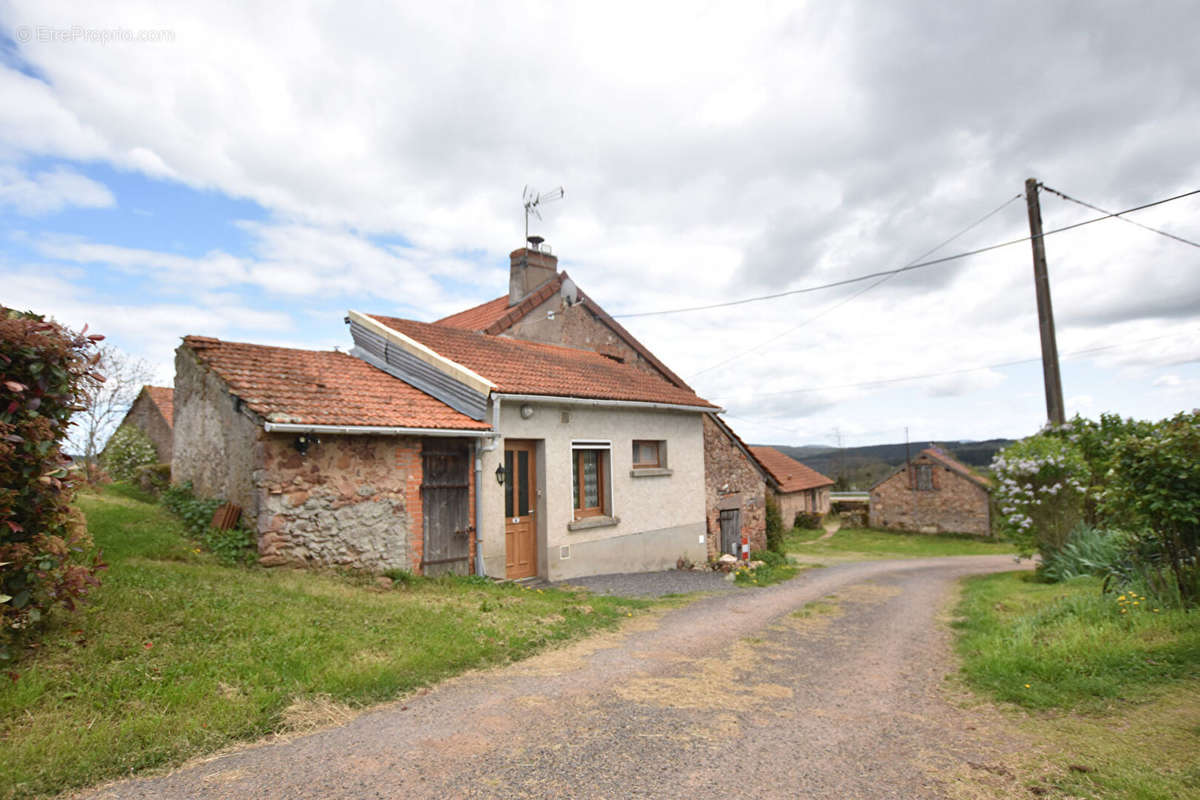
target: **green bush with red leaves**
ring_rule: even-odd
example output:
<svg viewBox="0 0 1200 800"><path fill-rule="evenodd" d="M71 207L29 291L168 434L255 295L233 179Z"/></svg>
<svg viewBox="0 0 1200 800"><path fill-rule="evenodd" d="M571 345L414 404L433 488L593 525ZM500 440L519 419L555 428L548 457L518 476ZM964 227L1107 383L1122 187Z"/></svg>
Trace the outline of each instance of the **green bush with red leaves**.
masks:
<svg viewBox="0 0 1200 800"><path fill-rule="evenodd" d="M81 514L70 505L76 486L61 448L72 415L85 402L88 388L105 380L96 370L98 360L95 345L103 336L74 333L41 316L0 306L0 659L11 658L11 646L20 633L35 626L56 605L74 610L78 601L98 584L97 573L104 566L94 549Z"/></svg>

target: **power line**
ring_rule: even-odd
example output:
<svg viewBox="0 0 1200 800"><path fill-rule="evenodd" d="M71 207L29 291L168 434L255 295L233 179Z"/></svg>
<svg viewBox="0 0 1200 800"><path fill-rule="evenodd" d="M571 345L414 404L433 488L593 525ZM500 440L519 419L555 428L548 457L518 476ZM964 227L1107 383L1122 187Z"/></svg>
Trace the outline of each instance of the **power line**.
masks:
<svg viewBox="0 0 1200 800"><path fill-rule="evenodd" d="M963 374L990 369L1007 367L1040 362L1041 357L1035 357L953 370L854 383L771 392L755 393L753 397L768 397L816 392L837 389L884 385L909 381ZM1062 356L1062 358L1072 358L1135 344L1141 344L1169 338L1176 338L1178 334L1167 334L1139 340L1132 340L1119 343L1080 350ZM712 399L722 399L721 395Z"/></svg>
<svg viewBox="0 0 1200 800"><path fill-rule="evenodd" d="M856 299L894 277L897 272L893 272L880 277L879 279L841 301L827 307L816 314L754 346L707 367L688 377L692 379L744 356L750 354L766 345L807 325ZM1016 194L997 207L949 238L920 254L901 269L908 268L969 232L1001 211L1014 201L1021 199L1022 194Z"/></svg>
<svg viewBox="0 0 1200 800"><path fill-rule="evenodd" d="M938 265L1030 241L1033 237L1027 236L891 270L880 271L852 278L845 279L815 286L707 305L655 311L614 314L613 318L629 318L665 315L715 309L774 299L782 297L819 291ZM1042 238L1116 217L1175 201L1200 193L1200 188L1177 195L1083 221L1043 232Z"/></svg>
<svg viewBox="0 0 1200 800"><path fill-rule="evenodd" d="M1075 198L1042 183L1041 188L1066 200L1096 211L1116 217L1122 221L1185 244L1195 247L1200 248L1200 243L1173 234L1144 224L1117 214L1112 214L1106 210L1097 206Z"/></svg>

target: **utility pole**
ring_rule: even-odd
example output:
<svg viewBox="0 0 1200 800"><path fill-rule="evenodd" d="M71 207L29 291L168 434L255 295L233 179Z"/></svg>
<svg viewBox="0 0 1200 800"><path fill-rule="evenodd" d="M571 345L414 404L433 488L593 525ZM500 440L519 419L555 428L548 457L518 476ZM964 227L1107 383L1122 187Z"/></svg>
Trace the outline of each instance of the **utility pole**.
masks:
<svg viewBox="0 0 1200 800"><path fill-rule="evenodd" d="M1064 425L1065 417L1057 348L1045 252L1038 191L1039 182L1034 178L1028 178L1025 183L1026 197L1030 229L1042 355L1047 414L1049 423L1056 426Z"/></svg>

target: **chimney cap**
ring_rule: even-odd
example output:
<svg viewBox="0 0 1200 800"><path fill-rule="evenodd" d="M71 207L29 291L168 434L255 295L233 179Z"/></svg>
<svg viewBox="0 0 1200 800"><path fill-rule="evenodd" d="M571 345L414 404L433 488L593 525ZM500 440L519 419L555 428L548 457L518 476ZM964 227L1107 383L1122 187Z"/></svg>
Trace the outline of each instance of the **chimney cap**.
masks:
<svg viewBox="0 0 1200 800"><path fill-rule="evenodd" d="M538 251L545 240L544 237L536 235L529 235L527 240L533 250Z"/></svg>

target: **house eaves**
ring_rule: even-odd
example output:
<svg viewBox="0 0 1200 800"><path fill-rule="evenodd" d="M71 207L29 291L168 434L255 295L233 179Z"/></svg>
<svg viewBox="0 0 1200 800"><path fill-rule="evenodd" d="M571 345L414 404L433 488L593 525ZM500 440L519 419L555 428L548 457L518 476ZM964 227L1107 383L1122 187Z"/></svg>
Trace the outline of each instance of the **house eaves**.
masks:
<svg viewBox="0 0 1200 800"><path fill-rule="evenodd" d="M349 311L347 317L355 347L350 351L352 355L409 384L473 419L483 420L486 414L487 398L496 385L472 370L436 352L427 346L359 312Z"/></svg>

